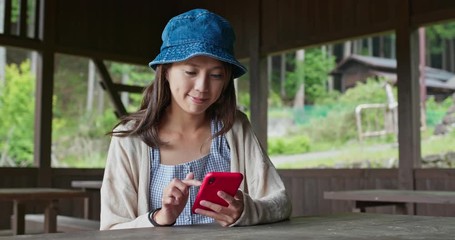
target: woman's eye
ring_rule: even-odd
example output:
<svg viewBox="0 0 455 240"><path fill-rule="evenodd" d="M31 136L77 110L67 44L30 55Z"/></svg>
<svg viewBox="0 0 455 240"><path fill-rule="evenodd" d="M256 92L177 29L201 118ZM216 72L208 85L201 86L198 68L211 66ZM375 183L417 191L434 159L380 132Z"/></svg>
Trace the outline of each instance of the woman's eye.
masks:
<svg viewBox="0 0 455 240"><path fill-rule="evenodd" d="M192 71L185 71L185 74L192 76L196 74L196 72Z"/></svg>
<svg viewBox="0 0 455 240"><path fill-rule="evenodd" d="M218 79L220 79L224 76L221 74L211 74L212 77Z"/></svg>

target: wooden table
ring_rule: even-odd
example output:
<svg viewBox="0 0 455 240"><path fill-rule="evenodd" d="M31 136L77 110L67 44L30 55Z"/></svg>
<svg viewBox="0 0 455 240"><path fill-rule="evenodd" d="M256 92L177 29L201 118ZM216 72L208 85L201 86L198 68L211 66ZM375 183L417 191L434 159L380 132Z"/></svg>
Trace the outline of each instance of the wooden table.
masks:
<svg viewBox="0 0 455 240"><path fill-rule="evenodd" d="M25 234L25 204L33 204L37 202L42 202L46 203L45 212L44 232L48 233L56 232L56 222L58 207L58 203L59 199L68 198L86 198L88 194L82 191L65 189L45 188L0 188L0 201L13 201L13 217L12 230L14 235Z"/></svg>
<svg viewBox="0 0 455 240"><path fill-rule="evenodd" d="M217 225L205 225L183 226L148 228L129 229L105 231L91 231L22 236L17 236L9 239L19 239L76 240L84 240L133 239L137 240L144 239L194 240L209 239L238 239L283 240L289 239L294 240L298 239L339 240L358 240L365 239L370 240L387 239L439 239L444 240L455 239L455 218L447 217L436 217L388 214L350 213L343 214L308 217L297 217L285 222L245 227L238 227L224 228Z"/></svg>
<svg viewBox="0 0 455 240"><path fill-rule="evenodd" d="M75 180L71 182L71 186L75 188L88 189L95 189L99 190L101 188L102 182L103 181L93 180Z"/></svg>
<svg viewBox="0 0 455 240"><path fill-rule="evenodd" d="M375 189L373 190L363 190L341 191L324 192L324 198L334 200L347 200L355 202L355 208L360 210L361 212L365 212L365 207L371 207L389 205L395 205L397 212L404 214L409 213L406 208L406 203L445 204L455 204L455 191L428 191L406 190L395 190Z"/></svg>

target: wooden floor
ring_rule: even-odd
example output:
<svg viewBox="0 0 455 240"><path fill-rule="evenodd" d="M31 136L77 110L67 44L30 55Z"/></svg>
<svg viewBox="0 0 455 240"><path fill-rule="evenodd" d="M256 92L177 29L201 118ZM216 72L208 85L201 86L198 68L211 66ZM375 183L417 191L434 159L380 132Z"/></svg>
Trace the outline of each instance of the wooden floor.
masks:
<svg viewBox="0 0 455 240"><path fill-rule="evenodd" d="M57 233L65 233L83 231L91 231L99 229L99 221L71 217L65 216L57 216ZM25 235L29 235L44 234L44 218L43 214L27 214L25 217ZM10 237L14 235L11 229L4 229L0 231L0 237Z"/></svg>
<svg viewBox="0 0 455 240"><path fill-rule="evenodd" d="M13 237L13 233L11 229L2 229L4 230L0 230L0 239L9 239L12 235ZM29 230L26 229L25 233L26 235L30 235L43 234L43 230L39 230L35 229Z"/></svg>

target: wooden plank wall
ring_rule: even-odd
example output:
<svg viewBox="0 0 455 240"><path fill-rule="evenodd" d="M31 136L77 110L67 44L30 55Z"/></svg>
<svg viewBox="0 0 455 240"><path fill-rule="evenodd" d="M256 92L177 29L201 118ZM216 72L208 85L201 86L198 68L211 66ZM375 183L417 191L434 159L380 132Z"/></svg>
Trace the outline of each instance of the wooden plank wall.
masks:
<svg viewBox="0 0 455 240"><path fill-rule="evenodd" d="M37 179L38 170L35 168L0 168L0 188L9 188L32 187L36 187L37 183L36 179ZM13 204L10 202L4 202L0 201L0 229L5 229L9 228L10 224L10 217L12 214L12 208ZM32 212L36 209L32 206L28 206L25 211Z"/></svg>
<svg viewBox="0 0 455 240"><path fill-rule="evenodd" d="M323 191L347 190L380 188L385 189L396 189L398 169L302 169L300 170L278 170L291 197L293 205L292 216L307 216L351 211L353 207L352 203L345 201L323 200ZM455 169L416 169L416 186L418 190L442 190L455 191ZM103 169L52 169L52 187L69 188L72 180L102 180ZM37 170L33 168L0 168L0 187L36 187ZM455 216L455 205L423 204L417 204L417 214L421 215L442 216ZM83 217L83 200L65 200L59 205L60 213L64 215ZM6 229L10 228L9 218L12 212L12 203L0 202L0 229ZM99 219L99 208L100 204L99 193L94 192L91 196L92 211L90 215L90 219ZM394 213L393 207L368 208L367 212L388 213ZM42 205L38 204L27 209L28 212L42 212Z"/></svg>
<svg viewBox="0 0 455 240"><path fill-rule="evenodd" d="M341 170L337 169L303 169L301 170L279 170L281 176L291 197L293 205L292 216L304 216L351 211L353 205L349 202L341 201L323 200L323 191L349 190L375 188L392 189L397 188L397 169L345 169ZM383 209L373 209L368 211L375 212L392 212L391 207Z"/></svg>
<svg viewBox="0 0 455 240"><path fill-rule="evenodd" d="M293 216L304 216L322 214L327 214L341 212L350 212L353 208L353 203L346 201L323 200L323 191L353 190L360 189L398 189L398 169L303 169L301 170L279 170L293 203ZM415 169L416 177L416 190L432 190L455 191L455 169ZM418 215L441 216L455 216L455 205L443 204L416 204L416 211ZM387 213L394 213L393 207L385 206L386 207L369 208L366 212Z"/></svg>
<svg viewBox="0 0 455 240"><path fill-rule="evenodd" d="M58 188L71 188L71 181L76 180L102 180L104 169L53 169L52 180L52 186ZM59 207L60 211L72 216L83 217L83 200L66 200L62 200L61 208ZM90 195L90 207L89 218L92 219L99 220L100 208L100 196L99 192L95 191L88 191Z"/></svg>
<svg viewBox="0 0 455 240"><path fill-rule="evenodd" d="M428 190L455 191L455 169L439 169L435 170L429 169L415 169L415 176L416 178L415 183L416 189L421 190ZM455 206L447 204L418 204L416 210L418 215L452 216L455 216Z"/></svg>

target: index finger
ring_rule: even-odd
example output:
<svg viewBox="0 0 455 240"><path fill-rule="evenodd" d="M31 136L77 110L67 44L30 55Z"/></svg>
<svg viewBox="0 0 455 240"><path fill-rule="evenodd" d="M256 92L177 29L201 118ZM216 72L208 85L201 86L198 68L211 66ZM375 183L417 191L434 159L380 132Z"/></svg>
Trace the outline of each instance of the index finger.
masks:
<svg viewBox="0 0 455 240"><path fill-rule="evenodd" d="M199 186L201 185L201 181L200 181L193 179L185 179L180 181L184 182L183 183L189 186Z"/></svg>

